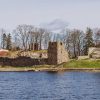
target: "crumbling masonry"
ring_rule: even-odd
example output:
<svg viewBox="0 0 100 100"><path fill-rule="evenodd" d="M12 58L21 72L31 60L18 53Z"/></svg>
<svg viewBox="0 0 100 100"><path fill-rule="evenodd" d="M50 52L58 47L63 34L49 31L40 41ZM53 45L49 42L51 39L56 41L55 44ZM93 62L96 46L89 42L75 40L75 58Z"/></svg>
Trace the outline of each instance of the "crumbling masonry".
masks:
<svg viewBox="0 0 100 100"><path fill-rule="evenodd" d="M49 42L48 53L48 64L53 65L55 65L60 64L64 62L68 62L69 60L68 53L65 49L64 44L61 42Z"/></svg>
<svg viewBox="0 0 100 100"><path fill-rule="evenodd" d="M18 57L18 54L16 54L16 57L8 56L4 54L4 56L1 56L0 59L0 65L5 66L29 66L40 65L44 65L44 64L48 65L46 64L50 65L54 65L61 64L61 63L69 61L68 52L65 50L64 45L62 42L49 42L49 46L47 51L49 52L46 52L45 57L43 52L39 53L37 53L39 52L35 53L31 51L27 51L21 52L21 53ZM35 49L34 50L38 49L38 44ZM41 54L41 58L40 56Z"/></svg>

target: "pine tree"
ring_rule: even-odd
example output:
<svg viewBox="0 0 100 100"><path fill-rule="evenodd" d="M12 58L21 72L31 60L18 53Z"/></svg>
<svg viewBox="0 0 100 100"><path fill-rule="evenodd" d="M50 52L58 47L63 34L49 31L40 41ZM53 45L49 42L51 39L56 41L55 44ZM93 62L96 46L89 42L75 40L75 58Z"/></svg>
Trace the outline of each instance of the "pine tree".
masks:
<svg viewBox="0 0 100 100"><path fill-rule="evenodd" d="M7 37L5 33L3 33L2 38L2 48L5 49L6 47L6 39Z"/></svg>
<svg viewBox="0 0 100 100"><path fill-rule="evenodd" d="M85 39L84 52L84 54L88 54L88 51L89 47L93 47L94 46L93 39L93 33L92 29L88 28L87 29Z"/></svg>
<svg viewBox="0 0 100 100"><path fill-rule="evenodd" d="M11 38L11 34L9 33L7 37L7 44L6 49L11 50L12 46Z"/></svg>

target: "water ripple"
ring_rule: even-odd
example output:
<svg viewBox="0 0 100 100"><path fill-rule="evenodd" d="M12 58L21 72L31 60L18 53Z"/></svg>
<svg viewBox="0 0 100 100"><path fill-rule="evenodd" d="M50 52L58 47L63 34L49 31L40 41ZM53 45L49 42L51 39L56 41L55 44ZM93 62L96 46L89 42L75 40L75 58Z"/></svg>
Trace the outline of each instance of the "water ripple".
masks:
<svg viewBox="0 0 100 100"><path fill-rule="evenodd" d="M0 100L100 100L100 73L96 73L80 72L65 72L61 74L58 73L54 74L49 73L45 72L0 72Z"/></svg>

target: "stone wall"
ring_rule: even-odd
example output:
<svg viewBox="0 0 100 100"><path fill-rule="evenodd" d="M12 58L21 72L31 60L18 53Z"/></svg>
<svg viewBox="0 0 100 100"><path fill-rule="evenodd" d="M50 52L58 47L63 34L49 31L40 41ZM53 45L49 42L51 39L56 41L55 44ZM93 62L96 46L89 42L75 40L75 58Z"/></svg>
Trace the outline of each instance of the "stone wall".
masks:
<svg viewBox="0 0 100 100"><path fill-rule="evenodd" d="M41 58L47 58L48 56L47 57L47 52L39 52L27 51L21 51L23 52L19 52L18 55L19 56L23 56L33 58L38 58L36 59Z"/></svg>
<svg viewBox="0 0 100 100"><path fill-rule="evenodd" d="M65 49L64 44L61 42L49 42L48 53L48 64L53 65L61 64L61 63L69 61L68 53Z"/></svg>
<svg viewBox="0 0 100 100"><path fill-rule="evenodd" d="M49 52L39 52L27 51L23 51L13 52L15 53L11 52L11 53L9 56L3 57L1 55L0 60L0 65L5 66L26 66L41 65L45 64L54 65L61 64L61 63L69 61L68 52L65 50L64 45L62 42L49 42L49 46L47 51ZM36 49L38 49L37 46Z"/></svg>
<svg viewBox="0 0 100 100"><path fill-rule="evenodd" d="M78 56L78 60L84 60L89 59L89 56Z"/></svg>
<svg viewBox="0 0 100 100"><path fill-rule="evenodd" d="M39 44L37 43L31 43L29 46L29 50L34 50L35 51L39 50Z"/></svg>
<svg viewBox="0 0 100 100"><path fill-rule="evenodd" d="M10 58L4 57L0 57L0 66L14 66L18 67L16 66L20 67L23 66L24 67L38 65L43 65L47 64L48 60L46 59L33 59L29 57L24 57Z"/></svg>
<svg viewBox="0 0 100 100"><path fill-rule="evenodd" d="M100 59L100 48L92 47L90 47L88 53L89 58Z"/></svg>
<svg viewBox="0 0 100 100"><path fill-rule="evenodd" d="M48 53L48 64L57 64L57 43L55 42L51 43L53 42L49 42Z"/></svg>

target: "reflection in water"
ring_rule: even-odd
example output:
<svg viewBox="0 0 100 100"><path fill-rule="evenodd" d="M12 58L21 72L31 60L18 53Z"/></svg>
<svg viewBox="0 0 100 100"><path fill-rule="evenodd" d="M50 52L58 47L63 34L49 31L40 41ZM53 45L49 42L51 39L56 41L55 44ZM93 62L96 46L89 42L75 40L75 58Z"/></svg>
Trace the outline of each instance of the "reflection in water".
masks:
<svg viewBox="0 0 100 100"><path fill-rule="evenodd" d="M56 73L38 72L0 72L0 100L100 100L100 73L78 72L72 72Z"/></svg>

